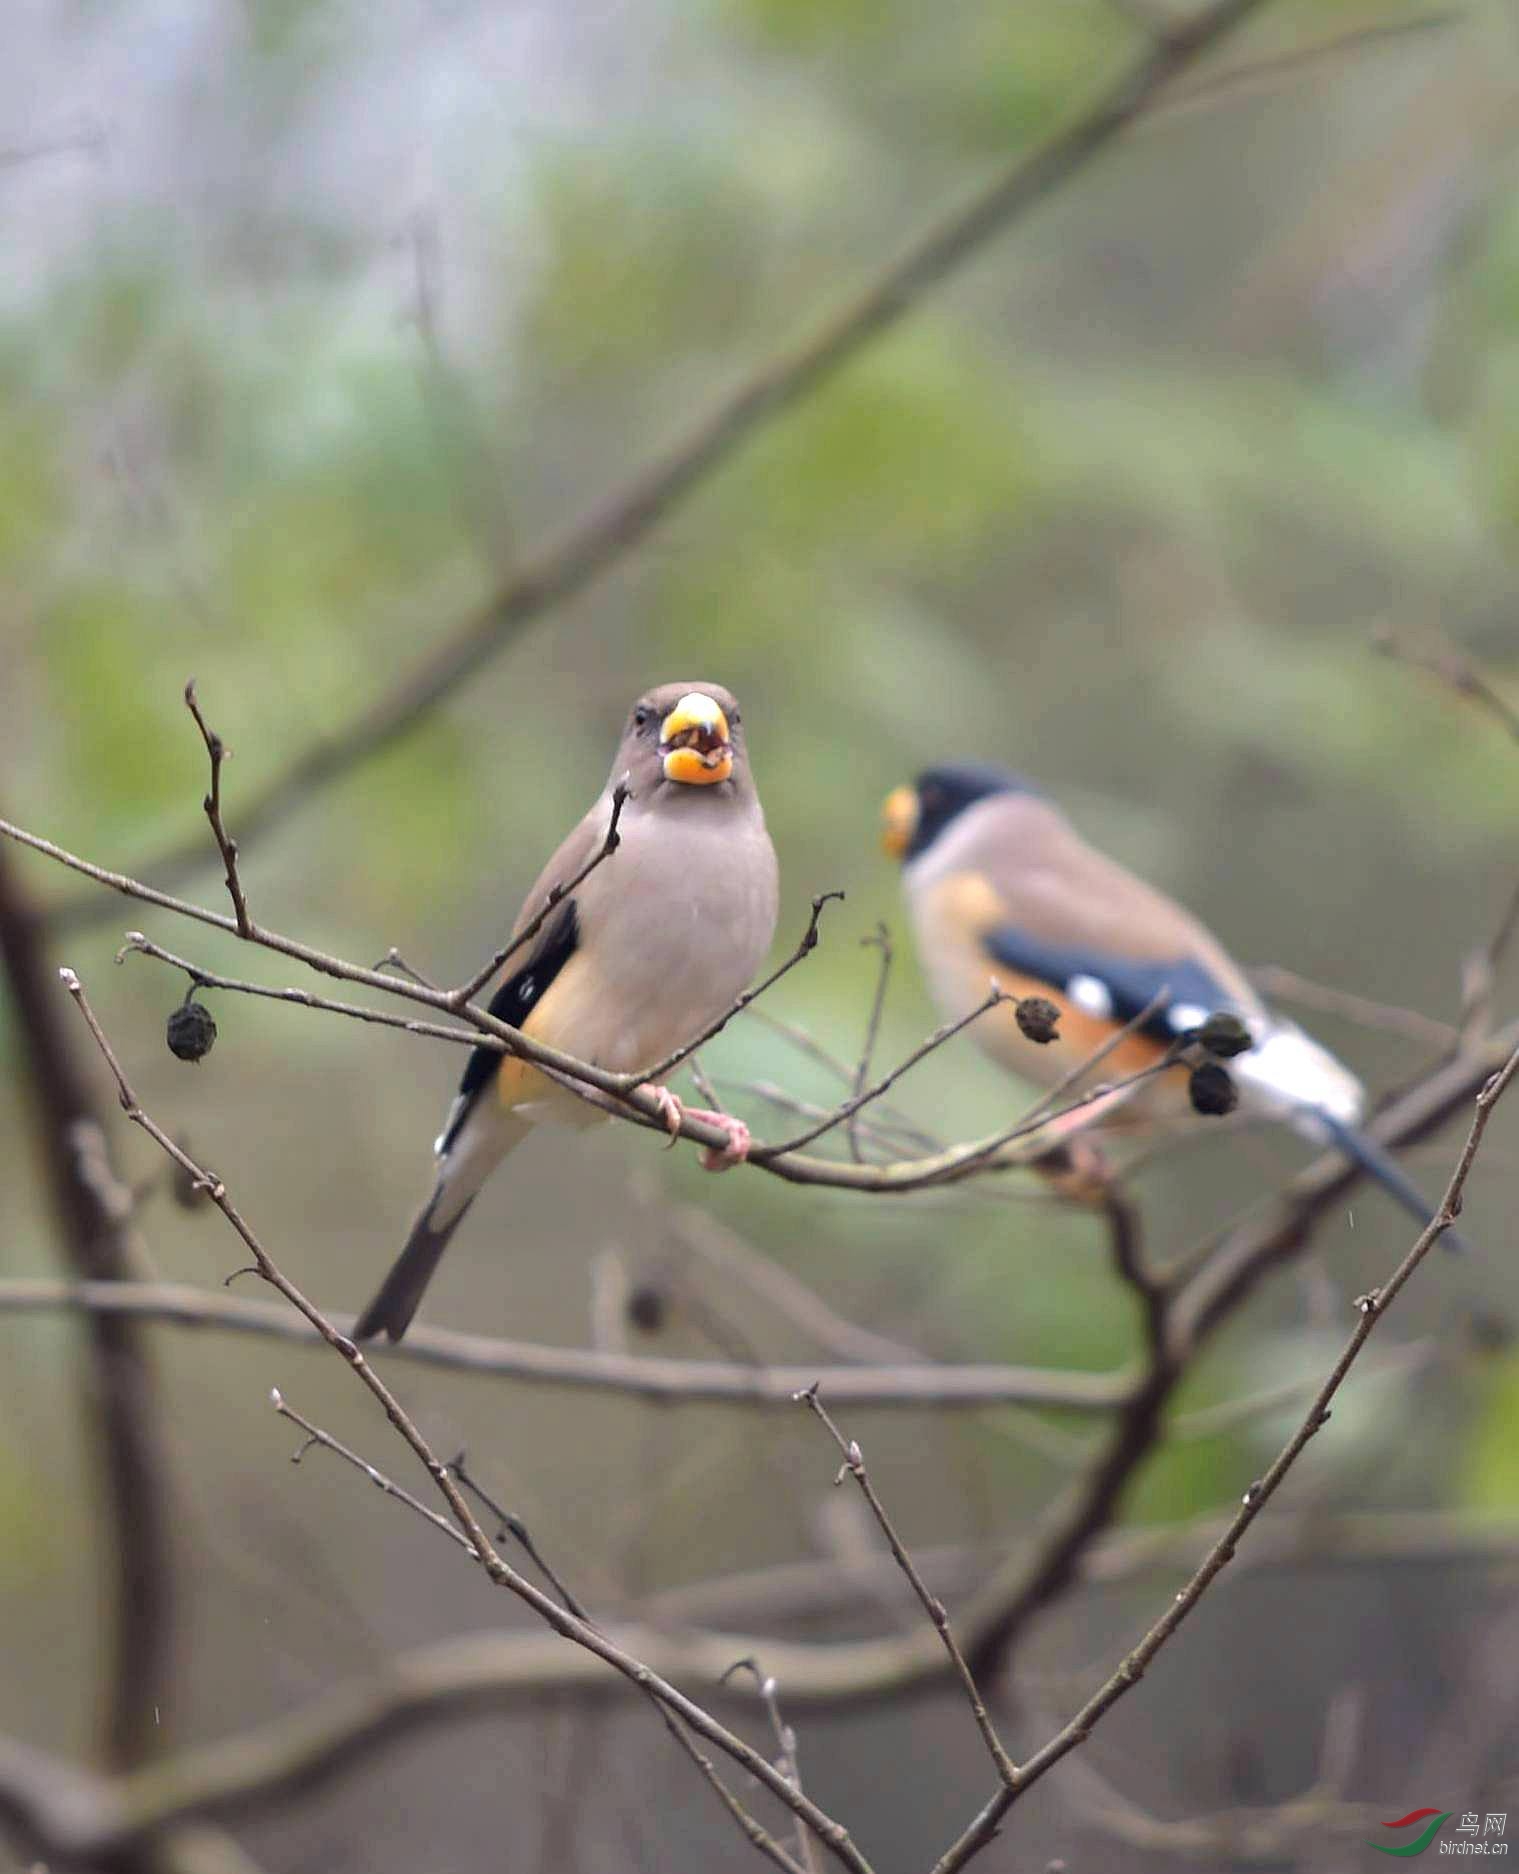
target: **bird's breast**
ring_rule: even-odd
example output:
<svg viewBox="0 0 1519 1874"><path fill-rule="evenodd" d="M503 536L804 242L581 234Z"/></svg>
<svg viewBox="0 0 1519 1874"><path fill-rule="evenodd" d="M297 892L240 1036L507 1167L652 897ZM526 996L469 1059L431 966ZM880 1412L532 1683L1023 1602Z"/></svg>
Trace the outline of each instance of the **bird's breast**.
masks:
<svg viewBox="0 0 1519 1874"><path fill-rule="evenodd" d="M551 1024L554 1044L612 1071L630 1072L650 1065L724 1013L751 982L770 945L776 921L777 883L774 854L761 822L739 821L737 814L694 814L629 831L615 856L588 881L580 902L581 942L544 1014L545 1032Z"/></svg>

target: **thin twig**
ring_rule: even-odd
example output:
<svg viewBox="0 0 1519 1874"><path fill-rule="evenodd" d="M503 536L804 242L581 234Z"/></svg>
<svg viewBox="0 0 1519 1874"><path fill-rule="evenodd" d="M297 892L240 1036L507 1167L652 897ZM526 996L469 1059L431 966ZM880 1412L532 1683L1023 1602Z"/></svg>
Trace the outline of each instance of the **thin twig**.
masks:
<svg viewBox="0 0 1519 1874"><path fill-rule="evenodd" d="M830 890L812 897L808 924L795 949L770 975L736 997L727 1010L699 1033L650 1067L624 1077L630 1085L661 1081L679 1065L726 1028L729 1022L772 988L817 948L822 913L828 902L843 902L845 895L842 890Z"/></svg>
<svg viewBox="0 0 1519 1874"><path fill-rule="evenodd" d="M1364 1027L1398 1035L1415 1042L1435 1048L1449 1048L1460 1039L1457 1027L1408 1008L1377 1001L1345 990L1316 983L1295 972L1273 963L1252 967L1247 973L1254 984L1266 997L1294 1002L1300 1006L1341 1016Z"/></svg>
<svg viewBox="0 0 1519 1874"><path fill-rule="evenodd" d="M475 1547L461 1531L344 1444L288 1406L277 1388L271 1394L276 1411L299 1426L307 1437L291 1460L299 1463L307 1450L316 1445L332 1451L358 1470L386 1494L404 1503L476 1560ZM804 1870L783 1853L772 1852L777 1845L722 1782L710 1760L698 1751L682 1724L651 1694L650 1700L668 1730L716 1792L739 1827L756 1848L792 1874L810 1874L812 1863ZM504 1510L466 1473L463 1452L448 1466L463 1486L497 1517L503 1534L510 1533L525 1549L565 1608L588 1625L591 1617L537 1549L520 1518ZM811 1848L802 1820L797 1817L797 1827ZM800 1784L791 1776L787 1778L800 1794Z"/></svg>
<svg viewBox="0 0 1519 1874"><path fill-rule="evenodd" d="M894 953L889 931L885 923L881 921L872 935L861 940L863 944L876 946L880 955L880 962L860 1055L855 1068L852 1087L853 1096L859 1097L865 1090L880 1028ZM859 1141L860 1114L858 1109L849 1116L846 1128L846 1137L851 1157L857 1162L863 1162Z"/></svg>
<svg viewBox="0 0 1519 1874"><path fill-rule="evenodd" d="M329 1450L366 1476L382 1493L401 1502L477 1560L476 1552L467 1537L452 1523L340 1441L290 1407L279 1388L271 1388L270 1401L278 1415L292 1421L305 1435L304 1441L290 1457L293 1464L301 1463L309 1449L318 1447Z"/></svg>
<svg viewBox="0 0 1519 1874"><path fill-rule="evenodd" d="M441 988L438 984L413 967L395 946L390 946L385 953L372 967L377 971L394 970L420 986L436 992Z"/></svg>
<svg viewBox="0 0 1519 1874"><path fill-rule="evenodd" d="M721 1779L714 1764L698 1747L684 1726L661 1707L660 1715L673 1738L684 1751L715 1792L737 1827L757 1850L786 1874L812 1874L811 1837L799 1819L797 1825L801 1839L808 1849L808 1862L802 1865L786 1851L740 1801Z"/></svg>
<svg viewBox="0 0 1519 1874"><path fill-rule="evenodd" d="M489 1511L498 1523L498 1538L509 1534L523 1549L565 1607L582 1620L590 1620L588 1612L543 1556L520 1515L505 1510L466 1470L466 1453L461 1449L448 1466L462 1487Z"/></svg>
<svg viewBox="0 0 1519 1874"><path fill-rule="evenodd" d="M1421 644L1387 626L1374 630L1371 640L1374 649L1392 659L1431 676L1459 697L1479 705L1514 740L1519 742L1519 709L1507 701L1487 679L1475 662L1448 640L1430 634Z"/></svg>
<svg viewBox="0 0 1519 1874"><path fill-rule="evenodd" d="M1096 100L1032 152L1021 154L979 190L934 221L859 292L762 365L565 537L530 561L476 612L445 635L381 695L333 734L307 748L243 805L243 838L263 833L359 762L384 750L538 616L576 595L645 538L746 442L834 376L871 342L897 327L923 299L1105 151L1168 87L1264 5L1266 0L1214 0L1143 51ZM176 845L135 868L164 880L186 876L202 861L198 847ZM82 900L55 913L73 923L100 915L95 904Z"/></svg>
<svg viewBox="0 0 1519 1874"><path fill-rule="evenodd" d="M877 1099L914 1067L938 1050L984 1015L1004 1002L1015 999L994 985L980 1003L962 1017L939 1026L890 1071L875 1082L842 1102L824 1120L780 1143L762 1148L765 1158L781 1157L810 1144Z"/></svg>
<svg viewBox="0 0 1519 1874"><path fill-rule="evenodd" d="M841 1482L845 1475L852 1477L879 1526L898 1565L911 1586L940 1639L963 1690L983 1742L1004 1788L1013 1788L1019 1773L1001 1742L966 1660L955 1638L943 1603L931 1593L901 1540L869 1478L858 1443L845 1438L820 1400L817 1384L799 1391L796 1399L816 1415L837 1444L844 1462L835 1482Z"/></svg>
<svg viewBox="0 0 1519 1874"><path fill-rule="evenodd" d="M784 1718L781 1708L778 1680L762 1671L753 1654L737 1659L722 1675L720 1682L726 1684L741 1670L753 1676L758 1694L766 1709L777 1745L777 1767L799 1792L802 1787L796 1731ZM797 1821L798 1853L807 1874L818 1874L811 1835Z"/></svg>
<svg viewBox="0 0 1519 1874"><path fill-rule="evenodd" d="M1463 972L1462 999L1457 1045L1467 1047L1482 1042L1490 1025L1498 970L1519 928L1519 882L1515 882L1490 939L1467 960Z"/></svg>
<svg viewBox="0 0 1519 1874"><path fill-rule="evenodd" d="M462 1007L491 979L510 957L533 940L555 908L616 852L620 844L619 822L631 789L625 776L613 789L608 827L601 844L579 871L566 881L553 883L543 904L516 935L470 978L449 993L448 1000L456 1007Z"/></svg>
<svg viewBox="0 0 1519 1874"><path fill-rule="evenodd" d="M274 987L220 974L170 951L135 930L126 932L126 940L113 960L120 965L129 956L137 953L183 971L196 986L270 999L404 1031L409 1034L470 1046L507 1050L505 1044L496 1037L482 1034L476 1030L425 1022L387 1012L337 1000L292 987ZM381 971L391 963L389 956L374 967ZM414 983L424 981L408 970L407 974Z"/></svg>
<svg viewBox="0 0 1519 1874"><path fill-rule="evenodd" d="M227 832L223 821L221 798L221 772L228 752L220 735L210 728L198 703L195 680L191 679L184 685L184 699L205 744L210 768L210 786L202 804L224 865L226 886L233 906L238 935L245 939L251 936L254 928L238 869L238 848Z"/></svg>

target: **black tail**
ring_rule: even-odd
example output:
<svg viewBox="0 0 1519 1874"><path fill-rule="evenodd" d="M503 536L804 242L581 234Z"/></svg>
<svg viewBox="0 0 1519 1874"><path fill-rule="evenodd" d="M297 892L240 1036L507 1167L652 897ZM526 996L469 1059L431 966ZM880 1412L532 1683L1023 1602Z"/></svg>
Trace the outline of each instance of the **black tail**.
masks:
<svg viewBox="0 0 1519 1874"><path fill-rule="evenodd" d="M353 1338L359 1342L383 1331L393 1343L400 1341L414 1317L451 1237L474 1200L468 1199L444 1225L435 1229L431 1221L442 1191L436 1189L417 1217L405 1245L374 1298L360 1316L353 1331Z"/></svg>
<svg viewBox="0 0 1519 1874"><path fill-rule="evenodd" d="M1424 1227L1432 1220L1436 1210L1381 1147L1321 1108L1313 1108L1314 1114L1326 1130L1333 1144L1377 1182ZM1442 1245L1453 1252L1466 1253L1471 1246L1452 1228L1441 1236Z"/></svg>

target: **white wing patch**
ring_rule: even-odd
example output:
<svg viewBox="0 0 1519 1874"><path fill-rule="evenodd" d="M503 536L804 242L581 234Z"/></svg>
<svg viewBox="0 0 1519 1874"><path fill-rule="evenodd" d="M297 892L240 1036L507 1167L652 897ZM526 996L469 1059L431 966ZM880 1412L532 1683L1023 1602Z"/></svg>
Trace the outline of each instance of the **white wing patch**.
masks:
<svg viewBox="0 0 1519 1874"><path fill-rule="evenodd" d="M444 1156L445 1142L453 1128L460 1118L468 1102L465 1096L461 1094L455 1096L447 1112L443 1129L433 1142L433 1156L439 1160Z"/></svg>
<svg viewBox="0 0 1519 1874"><path fill-rule="evenodd" d="M1113 1009L1113 997L1107 985L1094 975L1082 973L1071 976L1065 986L1065 993L1076 1006L1098 1019L1110 1017Z"/></svg>
<svg viewBox="0 0 1519 1874"><path fill-rule="evenodd" d="M1230 1073L1257 1097L1256 1104L1276 1113L1292 1114L1306 1107L1322 1109L1345 1125L1354 1125L1364 1110L1364 1090L1358 1080L1326 1050L1295 1026L1285 1024L1271 1029L1253 1049L1227 1062Z"/></svg>
<svg viewBox="0 0 1519 1874"><path fill-rule="evenodd" d="M1178 1034L1201 1026L1208 1018L1211 1011L1198 1004L1188 1002L1175 1004L1166 1011L1166 1019L1173 1032Z"/></svg>

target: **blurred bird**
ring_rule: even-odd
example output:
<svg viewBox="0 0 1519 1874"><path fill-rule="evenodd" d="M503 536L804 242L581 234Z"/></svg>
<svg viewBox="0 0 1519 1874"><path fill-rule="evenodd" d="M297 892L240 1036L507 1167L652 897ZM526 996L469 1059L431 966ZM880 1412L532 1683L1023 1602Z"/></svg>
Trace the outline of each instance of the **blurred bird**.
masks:
<svg viewBox="0 0 1519 1874"><path fill-rule="evenodd" d="M617 850L554 908L489 1004L491 1012L529 1037L612 1072L630 1072L652 1065L716 1020L746 987L771 943L777 914L777 864L749 766L739 710L729 691L705 682L676 682L652 689L631 710L605 789L541 872L513 926L518 932L543 908L551 888L575 878L605 840L619 781L631 789L620 816ZM542 1118L584 1126L604 1114L526 1061L484 1047L473 1052L435 1148L436 1182L396 1263L354 1330L360 1340L383 1330L393 1342L403 1337L450 1238L490 1173ZM692 1108L727 1134L726 1148L702 1155L707 1169L722 1170L746 1157L750 1135L741 1120ZM656 1089L672 1129L678 1126L682 1104L663 1087Z"/></svg>
<svg viewBox="0 0 1519 1874"><path fill-rule="evenodd" d="M993 765L953 764L931 769L889 795L883 809L885 850L902 860L904 884L921 959L933 996L948 1020L966 1016L985 998L992 981L1012 997L1048 997L1060 1010L1055 1038L1041 1046L1012 1003L998 1005L973 1024L971 1034L992 1058L1039 1086L1061 1081L1163 993L1164 1003L1097 1065L1071 1083L1074 1093L1157 1066L1178 1042L1218 1013L1237 1017L1227 1069L1244 1110L1285 1122L1313 1141L1340 1149L1425 1224L1433 1209L1387 1154L1356 1130L1366 1105L1362 1085L1340 1062L1293 1023L1271 1011L1209 931L1183 908L1084 842L1057 808L1024 780ZM1096 1104L1072 1125L1107 1127L1178 1116L1190 1109L1227 1111L1235 1096L1216 1064L1199 1077L1180 1063Z"/></svg>

